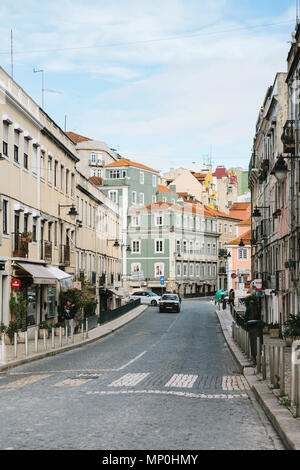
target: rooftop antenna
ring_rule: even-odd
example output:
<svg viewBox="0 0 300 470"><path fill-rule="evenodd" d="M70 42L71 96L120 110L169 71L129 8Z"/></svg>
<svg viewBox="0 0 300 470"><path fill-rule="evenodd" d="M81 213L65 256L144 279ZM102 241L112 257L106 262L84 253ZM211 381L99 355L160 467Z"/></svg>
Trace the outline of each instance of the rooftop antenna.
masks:
<svg viewBox="0 0 300 470"><path fill-rule="evenodd" d="M44 91L45 93L44 84L44 70L42 69L35 69L34 67L33 72L36 73L42 73L42 107L44 110Z"/></svg>
<svg viewBox="0 0 300 470"><path fill-rule="evenodd" d="M11 77L13 78L14 71L13 56L13 31L11 28Z"/></svg>

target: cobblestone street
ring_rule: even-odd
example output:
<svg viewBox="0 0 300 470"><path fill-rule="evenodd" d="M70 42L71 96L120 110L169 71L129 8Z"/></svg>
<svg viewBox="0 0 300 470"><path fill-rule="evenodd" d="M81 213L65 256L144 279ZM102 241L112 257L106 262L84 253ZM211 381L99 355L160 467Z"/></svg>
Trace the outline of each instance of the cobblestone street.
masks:
<svg viewBox="0 0 300 470"><path fill-rule="evenodd" d="M114 334L87 346L56 356L25 365L0 374L1 418L0 449L159 449L163 450L182 449L261 449L270 450L283 449L281 442L256 400L226 344L212 304L206 301L183 302L181 314L158 314L158 308L150 308L138 318Z"/></svg>

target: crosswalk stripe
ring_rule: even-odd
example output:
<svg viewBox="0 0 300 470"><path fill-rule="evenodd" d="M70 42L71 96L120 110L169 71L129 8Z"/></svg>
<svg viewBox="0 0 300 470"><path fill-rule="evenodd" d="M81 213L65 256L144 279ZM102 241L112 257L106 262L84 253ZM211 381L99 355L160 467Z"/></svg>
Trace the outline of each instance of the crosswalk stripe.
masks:
<svg viewBox="0 0 300 470"><path fill-rule="evenodd" d="M148 373L130 373L123 376L110 384L109 386L114 387L131 386L135 386L143 380L150 374Z"/></svg>
<svg viewBox="0 0 300 470"><path fill-rule="evenodd" d="M52 376L50 375L31 375L10 383L6 384L0 386L0 389L16 389L21 388L25 386L46 378Z"/></svg>
<svg viewBox="0 0 300 470"><path fill-rule="evenodd" d="M56 387L74 387L82 385L85 383L89 382L91 379L82 379L78 378L74 379L68 378L54 385Z"/></svg>
<svg viewBox="0 0 300 470"><path fill-rule="evenodd" d="M170 380L165 385L165 387L190 388L192 388L198 377L198 375L184 374L174 374Z"/></svg>

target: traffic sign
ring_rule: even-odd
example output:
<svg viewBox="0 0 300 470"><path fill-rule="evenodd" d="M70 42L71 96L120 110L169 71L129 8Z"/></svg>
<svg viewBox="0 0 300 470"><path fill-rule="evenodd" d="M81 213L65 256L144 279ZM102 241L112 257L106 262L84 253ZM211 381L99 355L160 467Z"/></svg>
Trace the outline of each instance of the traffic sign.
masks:
<svg viewBox="0 0 300 470"><path fill-rule="evenodd" d="M163 286L164 286L164 276L161 276L160 279L160 285Z"/></svg>
<svg viewBox="0 0 300 470"><path fill-rule="evenodd" d="M232 273L231 276L232 279L236 279L237 277L238 276L234 273Z"/></svg>

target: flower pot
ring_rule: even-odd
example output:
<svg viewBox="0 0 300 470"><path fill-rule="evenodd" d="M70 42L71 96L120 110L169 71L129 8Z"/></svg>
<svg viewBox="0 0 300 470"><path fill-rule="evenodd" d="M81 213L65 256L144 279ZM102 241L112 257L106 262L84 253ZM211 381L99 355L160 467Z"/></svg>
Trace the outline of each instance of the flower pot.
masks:
<svg viewBox="0 0 300 470"><path fill-rule="evenodd" d="M55 335L58 336L60 335L60 328L58 327L59 328L55 328ZM65 328L62 328L62 336L65 336Z"/></svg>
<svg viewBox="0 0 300 470"><path fill-rule="evenodd" d="M279 334L280 330L278 329L270 329L269 332L270 338L279 338Z"/></svg>
<svg viewBox="0 0 300 470"><path fill-rule="evenodd" d="M18 343L26 344L25 343L25 333L27 332L23 331L18 331L18 335L17 339Z"/></svg>
<svg viewBox="0 0 300 470"><path fill-rule="evenodd" d="M5 344L8 345L12 345L14 344L14 340L12 338L12 342L7 334L6 336L5 334Z"/></svg>
<svg viewBox="0 0 300 470"><path fill-rule="evenodd" d="M43 339L44 337L44 329L39 329L39 339ZM45 330L46 332L46 338L50 337L49 336L49 330Z"/></svg>
<svg viewBox="0 0 300 470"><path fill-rule="evenodd" d="M269 335L267 334L269 334L269 330L267 326L266 325L263 329L263 334Z"/></svg>

